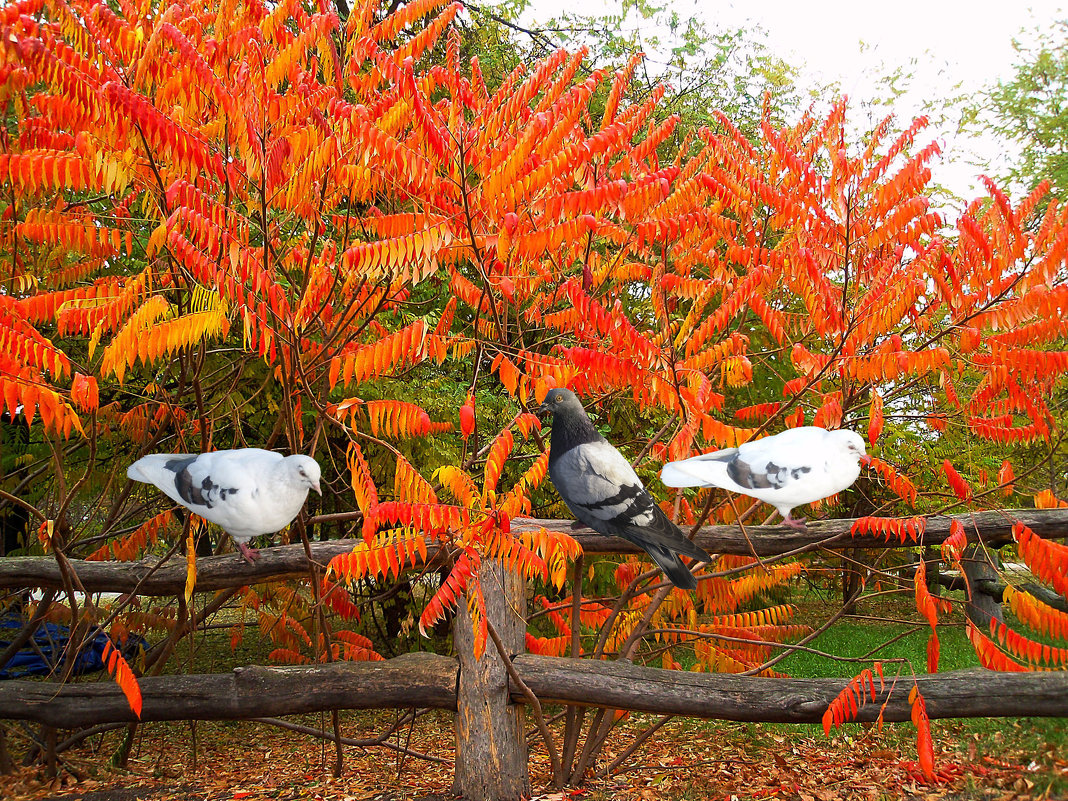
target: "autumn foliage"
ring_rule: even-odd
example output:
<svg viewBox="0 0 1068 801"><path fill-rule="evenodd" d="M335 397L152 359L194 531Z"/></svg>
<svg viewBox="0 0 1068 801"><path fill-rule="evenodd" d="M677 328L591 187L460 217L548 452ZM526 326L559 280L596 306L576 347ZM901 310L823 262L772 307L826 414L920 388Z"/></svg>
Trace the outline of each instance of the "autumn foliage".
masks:
<svg viewBox="0 0 1068 801"><path fill-rule="evenodd" d="M460 610L473 616L479 653L487 644L480 563L498 558L537 587L529 650L568 654L576 627L589 654L638 654L668 668L765 673L775 645L803 634L790 606L764 600L806 570L798 559L754 567L753 559L724 556L708 567L697 592L649 591L651 565L634 557L582 577L569 569L581 550L566 533L512 531L516 517L565 514L546 485L540 425L528 411L551 387L569 385L603 418L668 509L684 524L733 521L736 511L707 492L670 498L652 481L660 464L804 423L864 430L876 458L866 478L838 508L859 517L854 531L920 543L927 512L1002 505L1025 481L1001 452L1048 453L1059 422L1049 400L1068 370L1068 212L1039 189L1015 203L992 183L953 220L929 199L937 144L923 144L924 118L899 131L890 118L858 137L844 101L779 128L768 111L756 137L747 138L722 114L715 128L692 129L662 111L663 87L641 95L631 81L638 59L617 70L585 68L584 53L559 53L489 81L478 58L463 57L457 3L415 0L386 17L368 0L342 22L328 5L182 2L151 4L24 0L0 9L0 95L12 123L3 135L0 295L0 400L45 438L108 454L83 492L114 500L113 478L138 453L262 445L317 455L338 511L360 510L353 551L333 561L321 582L244 590L239 604L275 642L279 662L379 658L346 586L390 584L439 555L448 567L415 615L421 632ZM125 560L181 535L166 513L146 517L120 502L106 523L66 520L60 545L73 556ZM984 665L1063 667L1064 649L1038 650L1013 630L981 631L968 631ZM1068 562L1064 547L1020 527L1017 548L1036 576L1063 594ZM1062 617L1023 592L1008 596L1022 624L1064 638ZM915 599L931 630L928 669L938 668L938 613L919 576ZM121 624L174 628L173 620L159 610L119 612ZM930 734L922 697L914 700L924 771L930 771ZM48 518L69 507L67 484L39 501ZM875 689L869 672L844 697L847 711ZM613 598L574 599L583 577ZM959 555L968 534L960 533L946 556ZM124 661L115 674L129 694Z"/></svg>

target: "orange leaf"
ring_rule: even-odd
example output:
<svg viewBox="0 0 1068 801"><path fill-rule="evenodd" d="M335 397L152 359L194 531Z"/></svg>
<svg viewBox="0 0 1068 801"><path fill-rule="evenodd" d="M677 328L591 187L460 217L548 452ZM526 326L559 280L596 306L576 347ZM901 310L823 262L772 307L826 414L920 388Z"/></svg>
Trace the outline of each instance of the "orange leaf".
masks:
<svg viewBox="0 0 1068 801"><path fill-rule="evenodd" d="M142 698L140 689L134 674L124 658L109 639L105 644L102 654L108 672L112 675L126 697L132 711L140 719L142 708Z"/></svg>
<svg viewBox="0 0 1068 801"><path fill-rule="evenodd" d="M930 729L930 722L926 710L925 701L922 695L914 686L914 695L910 695L910 702L912 706L912 719L917 728L917 740L918 762L926 778L930 781L935 781L933 742Z"/></svg>
<svg viewBox="0 0 1068 801"><path fill-rule="evenodd" d="M972 492L970 487L966 481L958 474L949 459L945 459L943 463L943 469L951 488L958 497L962 500L969 500L972 496Z"/></svg>
<svg viewBox="0 0 1068 801"><path fill-rule="evenodd" d="M476 420L474 406L474 399L472 394L468 394L467 399L459 412L460 420L461 433L464 440L468 439L475 430Z"/></svg>
<svg viewBox="0 0 1068 801"><path fill-rule="evenodd" d="M872 390L869 420L868 437L870 444L874 446L882 432L884 420L883 415L883 402L881 397L876 391Z"/></svg>

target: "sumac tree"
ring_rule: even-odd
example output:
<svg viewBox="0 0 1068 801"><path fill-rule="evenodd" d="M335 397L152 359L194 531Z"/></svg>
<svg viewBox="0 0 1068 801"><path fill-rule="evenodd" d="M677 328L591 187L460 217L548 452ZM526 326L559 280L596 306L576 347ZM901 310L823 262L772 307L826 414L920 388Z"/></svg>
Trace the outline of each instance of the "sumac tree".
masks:
<svg viewBox="0 0 1068 801"><path fill-rule="evenodd" d="M1055 201L1036 214L1043 187L1015 204L993 184L952 222L932 207L926 193L938 147L918 142L924 119L892 134L892 119L861 136L851 131L845 102L783 128L767 108L757 134L747 138L721 113L713 126L682 133L679 116L658 117L663 88L630 98L636 58L620 69L583 70L584 54L560 51L487 86L476 58L460 59L459 4L417 0L386 16L364 1L342 22L327 5L181 2L145 5L25 0L0 10L3 54L3 292L0 296L0 396L10 417L26 420L44 457L9 474L3 502L26 506L41 524L40 543L61 558L129 559L187 541L156 497L134 503L123 485L125 465L143 451L262 446L312 453L323 462L330 489L317 525L358 534L353 550L303 582L243 589L238 602L275 641L274 659L286 662L377 658L359 594L427 568L430 545L446 567L411 624L423 632L451 613L470 619L470 659L492 647L480 566L492 559L533 584L534 617L526 645L537 653L608 656L711 671L771 673L776 645L804 634L789 605L765 600L805 570L803 561L720 556L691 595L662 585L647 561L633 557L598 571L566 532L511 527L515 517L564 512L544 485L546 458L531 407L551 386L569 385L581 394L651 483L660 463L805 423L865 431L877 458L851 507L866 514L855 530L922 539L922 513L1003 504L1050 452L1059 410L1050 405L1065 371L1067 218ZM195 613L184 599L134 610L125 599L89 612L116 635L158 627L168 644L138 669L158 671L178 640L224 598ZM568 715L557 778L581 779L611 730L613 714L596 713L579 748L583 715ZM989 667L1057 665L1008 628L987 634L973 626L970 636ZM1060 545L1019 529L1019 549L1038 577L1059 589L1068 566ZM734 505L704 492L661 498L686 523L736 520ZM1010 594L1022 623L1064 635L1040 600ZM29 475L55 475L48 495L30 502L19 495ZM917 603L936 634L932 600L917 591ZM1003 464L1002 450L1023 447L1024 462ZM959 561L966 531L943 551ZM914 714L926 744L923 698Z"/></svg>

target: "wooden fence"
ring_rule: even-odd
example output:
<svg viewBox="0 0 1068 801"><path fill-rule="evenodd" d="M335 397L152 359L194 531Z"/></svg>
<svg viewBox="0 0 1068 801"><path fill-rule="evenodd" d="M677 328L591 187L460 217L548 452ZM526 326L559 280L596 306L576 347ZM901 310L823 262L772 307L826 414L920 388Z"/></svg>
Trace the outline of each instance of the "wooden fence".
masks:
<svg viewBox="0 0 1068 801"><path fill-rule="evenodd" d="M415 652L382 662L288 667L248 666L225 674L146 676L139 681L143 698L142 721L202 719L252 719L338 709L381 708L440 708L457 712L456 791L475 801L515 799L530 791L522 709L541 702L729 720L815 723L846 683L840 679L780 679L660 670L618 661L544 657L521 653L525 622L513 610L523 607L522 586L499 573L482 584L487 595L487 615L500 642L476 662L464 644L463 614L454 632L459 658ZM973 670L917 677L930 717L1068 716L1068 672L1012 674ZM0 588L62 588L68 568L86 592L123 592L147 595L178 595L185 589L184 563L58 562L52 557L0 558ZM72 729L135 720L120 690L111 682L57 684L37 681L0 681L0 718L33 721L52 728ZM747 527L748 538L735 526L711 526L700 531L695 541L709 552L770 556L833 548L893 547L901 544L849 535L853 520L833 520L813 525L807 533L779 527ZM217 591L272 579L308 577L309 564L304 545L267 548L253 566L230 555L198 559L196 592ZM996 548L1010 541L1012 524L1020 520L1045 537L1068 535L1068 510L986 512L958 516L972 540ZM582 530L570 531L570 521L514 521L514 528L543 526L569 530L588 553L637 553L631 543ZM856 718L872 721L883 705L884 720L909 720L908 683L889 696L889 687ZM311 543L311 559L320 566L354 546L352 540ZM953 517L931 517L922 544L936 545L948 536Z"/></svg>

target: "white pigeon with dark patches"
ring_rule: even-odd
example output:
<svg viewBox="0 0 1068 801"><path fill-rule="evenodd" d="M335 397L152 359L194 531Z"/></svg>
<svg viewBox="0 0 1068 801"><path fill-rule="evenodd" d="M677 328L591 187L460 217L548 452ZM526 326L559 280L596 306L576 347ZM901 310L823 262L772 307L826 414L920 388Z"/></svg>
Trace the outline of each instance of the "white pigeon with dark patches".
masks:
<svg viewBox="0 0 1068 801"><path fill-rule="evenodd" d="M283 456L276 452L255 448L247 448L195 454L152 454L139 459L127 469L129 479L155 485L173 500L225 530L235 542L245 560L252 564L259 554L246 544L253 538L281 530L295 519L305 502L310 488L321 494L319 464L311 457L303 455Z"/></svg>
<svg viewBox="0 0 1068 801"><path fill-rule="evenodd" d="M745 443L739 446L665 464L661 473L663 484L673 487L717 487L755 498L773 505L783 517L784 524L799 530L806 529L805 520L790 517L794 507L826 498L849 487L859 476L861 463L869 463L863 439L857 433L847 430L827 430L819 427L809 426L789 429L776 435Z"/></svg>
<svg viewBox="0 0 1068 801"><path fill-rule="evenodd" d="M568 389L551 389L539 409L553 416L548 471L552 482L576 519L599 533L624 538L643 548L676 586L685 589L696 589L696 579L680 558L680 553L696 561L710 562L712 557L689 540L667 517L644 487L628 461L596 430L575 394Z"/></svg>

